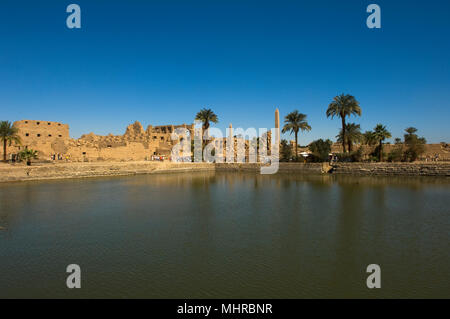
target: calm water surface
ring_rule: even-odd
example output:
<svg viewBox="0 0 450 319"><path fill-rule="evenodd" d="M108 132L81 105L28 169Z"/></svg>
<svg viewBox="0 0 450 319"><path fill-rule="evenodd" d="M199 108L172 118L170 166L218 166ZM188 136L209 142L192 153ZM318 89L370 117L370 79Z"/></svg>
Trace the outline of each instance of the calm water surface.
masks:
<svg viewBox="0 0 450 319"><path fill-rule="evenodd" d="M0 297L52 297L225 298L344 298L353 297L450 298L450 183L448 179L420 178L377 178L338 176L314 176L201 173L175 174L92 179L0 184ZM366 266L373 263L380 264L382 271L382 288L374 291L366 287ZM82 270L82 288L77 290L66 289L66 265L79 264Z"/></svg>

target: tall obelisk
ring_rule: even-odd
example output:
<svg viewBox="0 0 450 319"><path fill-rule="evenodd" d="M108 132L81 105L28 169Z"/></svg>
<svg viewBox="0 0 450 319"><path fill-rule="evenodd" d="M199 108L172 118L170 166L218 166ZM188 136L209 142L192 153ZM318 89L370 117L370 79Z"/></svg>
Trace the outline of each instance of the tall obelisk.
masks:
<svg viewBox="0 0 450 319"><path fill-rule="evenodd" d="M274 144L275 148L273 152L272 151L272 156L276 156L278 161L279 156L280 138L280 123L279 112L278 107L275 111L275 136L274 138L275 142Z"/></svg>
<svg viewBox="0 0 450 319"><path fill-rule="evenodd" d="M279 112L278 107L275 111L275 128L278 129L281 127L278 125L280 125Z"/></svg>
<svg viewBox="0 0 450 319"><path fill-rule="evenodd" d="M226 162L229 163L234 163L234 145L233 130L232 125L230 122L229 129L226 145Z"/></svg>

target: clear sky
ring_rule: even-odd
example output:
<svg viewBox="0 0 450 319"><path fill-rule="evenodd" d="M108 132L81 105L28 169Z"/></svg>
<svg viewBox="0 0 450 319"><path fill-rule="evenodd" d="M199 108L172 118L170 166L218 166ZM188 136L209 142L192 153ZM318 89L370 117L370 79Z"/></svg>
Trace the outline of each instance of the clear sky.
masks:
<svg viewBox="0 0 450 319"><path fill-rule="evenodd" d="M72 138L92 131L98 134L123 134L127 125L138 120L145 126L154 125L192 123L195 113L203 107L211 107L219 117L218 127L223 129L231 122L234 127L273 127L273 112L278 106L282 117L294 109L306 114L313 131L300 135L300 145L318 138L335 138L341 121L326 119L325 112L333 97L341 93L350 93L359 100L363 110L363 117L349 119L360 124L364 132L379 123L386 125L394 137L402 137L404 128L414 125L429 142L450 141L449 121L450 117L450 0L409 1L395 0L274 1L218 0L201 1L73 0L41 1L1 0L0 5L0 120L36 119L62 122L70 125ZM66 7L71 3L80 4L83 27L79 30L66 28ZM366 6L375 2L381 6L382 29L368 29L366 25Z"/></svg>

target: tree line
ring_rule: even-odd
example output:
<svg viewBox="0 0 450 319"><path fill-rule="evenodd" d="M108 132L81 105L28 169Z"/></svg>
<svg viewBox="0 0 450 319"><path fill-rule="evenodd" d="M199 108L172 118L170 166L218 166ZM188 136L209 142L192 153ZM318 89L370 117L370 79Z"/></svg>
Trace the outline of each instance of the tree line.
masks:
<svg viewBox="0 0 450 319"><path fill-rule="evenodd" d="M411 162L417 160L420 155L424 153L426 141L424 137L420 137L416 134L417 129L413 127L406 128L403 141L399 138L395 139L396 147L386 155L383 150L384 141L392 137L385 125L377 124L373 130L369 130L362 133L360 125L355 123L347 123L346 120L351 116L362 116L362 110L359 102L352 95L346 94L342 94L335 97L326 110L326 116L332 118L336 117L340 118L342 126L339 133L336 137L338 143L342 144L342 153L336 154L339 161L363 161L363 145L370 147L372 149L369 155L368 161L400 161ZM292 154L291 144L284 140L281 141L281 154L282 160L289 161L299 161L298 150L298 135L299 131L310 131L311 127L306 120L307 115L298 112L296 109L285 117L285 123L282 132L289 132L295 135L294 154ZM314 141L307 146L312 154L308 156L308 160L317 162L328 161L330 157L331 148L334 143L330 140L319 139ZM355 144L361 145L357 150L353 149Z"/></svg>

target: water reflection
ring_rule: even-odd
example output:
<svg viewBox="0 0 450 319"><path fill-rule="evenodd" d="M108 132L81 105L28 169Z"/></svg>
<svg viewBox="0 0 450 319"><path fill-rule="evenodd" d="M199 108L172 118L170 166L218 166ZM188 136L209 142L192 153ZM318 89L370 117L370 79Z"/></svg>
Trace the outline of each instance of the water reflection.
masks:
<svg viewBox="0 0 450 319"><path fill-rule="evenodd" d="M450 181L444 178L356 177L352 176L279 174L271 176L248 173L202 172L135 176L114 178L0 184L0 225L6 228L1 232L0 297L76 297L259 298L370 297L450 297L450 258L447 247L450 237ZM53 275L75 260L87 268L88 279L86 289L69 296L61 284L65 279ZM365 267L371 263L381 264L386 282L380 291L369 293L365 286ZM108 274L115 274L113 282Z"/></svg>

